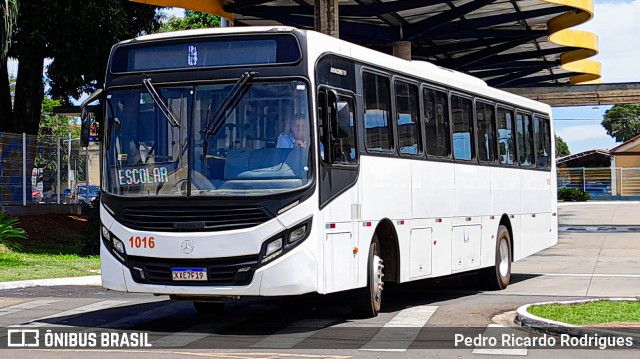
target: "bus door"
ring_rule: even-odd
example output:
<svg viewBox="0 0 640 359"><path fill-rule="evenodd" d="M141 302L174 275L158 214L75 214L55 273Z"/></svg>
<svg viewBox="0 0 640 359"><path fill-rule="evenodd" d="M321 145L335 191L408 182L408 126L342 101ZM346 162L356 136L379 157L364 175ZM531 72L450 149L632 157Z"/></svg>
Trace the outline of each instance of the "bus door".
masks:
<svg viewBox="0 0 640 359"><path fill-rule="evenodd" d="M325 292L329 293L353 288L358 282L358 268L367 268L359 265L360 258L367 258L366 252L358 256L358 225L361 213L359 191L356 185L358 174L358 156L356 144L355 97L351 93L320 86L318 93L318 136L320 207L325 226L325 231L323 239ZM368 250L368 245L363 247L364 251Z"/></svg>

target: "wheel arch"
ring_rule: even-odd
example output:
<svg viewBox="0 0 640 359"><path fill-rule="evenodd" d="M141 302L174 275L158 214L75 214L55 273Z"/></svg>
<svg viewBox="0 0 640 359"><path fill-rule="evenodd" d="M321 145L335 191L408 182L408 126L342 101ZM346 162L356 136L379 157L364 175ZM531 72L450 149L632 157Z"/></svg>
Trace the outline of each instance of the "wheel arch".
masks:
<svg viewBox="0 0 640 359"><path fill-rule="evenodd" d="M398 237L397 233L392 221L387 218L383 218L378 224L374 233L374 237L377 236L380 247L380 255L383 261L384 265L383 273L385 282L400 282L400 257Z"/></svg>
<svg viewBox="0 0 640 359"><path fill-rule="evenodd" d="M507 214L503 214L500 220L499 225L504 225L507 229L509 233L510 241L511 261L514 261L514 236L512 227L510 219L508 215Z"/></svg>

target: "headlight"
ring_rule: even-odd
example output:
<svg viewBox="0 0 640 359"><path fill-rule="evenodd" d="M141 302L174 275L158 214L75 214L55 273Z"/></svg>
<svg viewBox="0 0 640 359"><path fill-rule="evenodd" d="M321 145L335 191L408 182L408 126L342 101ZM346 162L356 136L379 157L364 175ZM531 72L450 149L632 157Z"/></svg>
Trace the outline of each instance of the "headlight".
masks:
<svg viewBox="0 0 640 359"><path fill-rule="evenodd" d="M101 226L101 232L103 243L106 249L117 259L121 262L126 265L127 263L127 258L126 251L124 243L120 240L108 230L105 226Z"/></svg>
<svg viewBox="0 0 640 359"><path fill-rule="evenodd" d="M122 254L126 254L125 249L123 242L118 239L114 237L113 240L113 245L115 250Z"/></svg>
<svg viewBox="0 0 640 359"><path fill-rule="evenodd" d="M282 238L278 238L268 243L264 257L261 262L261 263L265 263L280 255L282 252L283 243Z"/></svg>
<svg viewBox="0 0 640 359"><path fill-rule="evenodd" d="M287 242L290 244L295 242L305 237L306 235L307 229L307 225L305 224L291 231L288 237L288 238Z"/></svg>
<svg viewBox="0 0 640 359"><path fill-rule="evenodd" d="M268 256L278 250L282 249L282 238L278 238L278 239L271 241L267 246L265 256Z"/></svg>
<svg viewBox="0 0 640 359"><path fill-rule="evenodd" d="M110 232L108 230L105 226L102 226L102 235L105 240L109 241L111 240L110 236Z"/></svg>
<svg viewBox="0 0 640 359"><path fill-rule="evenodd" d="M299 223L291 229L280 233L264 243L261 252L261 258L260 265L268 262L292 249L307 238L310 232L312 221L312 216L301 223Z"/></svg>

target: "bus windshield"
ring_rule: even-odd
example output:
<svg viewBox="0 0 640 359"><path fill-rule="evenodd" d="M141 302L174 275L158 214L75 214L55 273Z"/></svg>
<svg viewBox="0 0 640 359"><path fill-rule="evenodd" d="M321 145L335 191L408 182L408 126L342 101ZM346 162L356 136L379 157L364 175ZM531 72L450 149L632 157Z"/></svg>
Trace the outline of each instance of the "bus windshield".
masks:
<svg viewBox="0 0 640 359"><path fill-rule="evenodd" d="M292 190L306 185L311 179L310 151L311 143L307 84L301 81L250 82L241 93L233 95L233 103L222 116L216 132L207 131L207 127L216 111L227 98L235 83L212 84L183 87L165 87L154 85L180 126L168 120L146 89L115 90L107 93L105 192L123 196L218 196L259 195Z"/></svg>

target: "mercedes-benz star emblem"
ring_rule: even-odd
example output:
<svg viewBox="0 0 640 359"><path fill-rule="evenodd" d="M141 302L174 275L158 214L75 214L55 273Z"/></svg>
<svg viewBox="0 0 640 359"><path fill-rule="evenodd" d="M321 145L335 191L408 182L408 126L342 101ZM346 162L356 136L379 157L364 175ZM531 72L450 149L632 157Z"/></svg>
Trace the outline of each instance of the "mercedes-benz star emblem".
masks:
<svg viewBox="0 0 640 359"><path fill-rule="evenodd" d="M184 240L181 245L181 249L184 254L189 254L193 252L194 246L193 242L190 240Z"/></svg>

